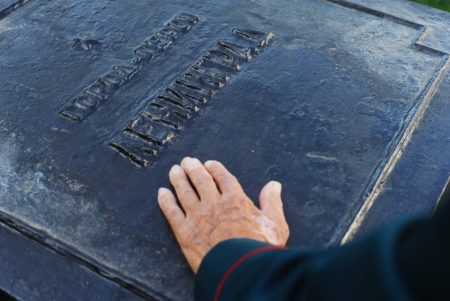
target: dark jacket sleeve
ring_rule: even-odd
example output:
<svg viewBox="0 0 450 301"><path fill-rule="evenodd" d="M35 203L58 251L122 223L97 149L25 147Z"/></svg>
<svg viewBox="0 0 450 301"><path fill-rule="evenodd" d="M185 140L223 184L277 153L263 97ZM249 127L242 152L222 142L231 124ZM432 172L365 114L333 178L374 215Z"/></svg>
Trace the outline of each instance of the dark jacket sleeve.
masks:
<svg viewBox="0 0 450 301"><path fill-rule="evenodd" d="M237 300L241 301L296 300L450 300L450 230L450 206L444 206L435 220L417 219L398 222L375 233L364 239L350 243L344 246L326 250L285 249L246 239L235 239L224 241L211 250L202 263L196 279L195 295L197 301L216 301Z"/></svg>

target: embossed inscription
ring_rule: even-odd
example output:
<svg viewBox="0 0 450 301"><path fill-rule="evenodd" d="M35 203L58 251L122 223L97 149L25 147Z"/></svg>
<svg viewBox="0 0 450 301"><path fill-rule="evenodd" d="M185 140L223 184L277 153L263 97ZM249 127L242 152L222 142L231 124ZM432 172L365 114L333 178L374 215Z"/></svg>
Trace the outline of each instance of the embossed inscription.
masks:
<svg viewBox="0 0 450 301"><path fill-rule="evenodd" d="M109 146L137 165L144 167L148 165L152 157L156 156L163 146L177 135L184 127L187 122L200 110L225 86L228 81L240 71L243 64L251 60L262 51L264 47L268 45L274 37L274 34L248 30L233 29L230 39L219 41L214 49L208 51L192 66L157 95L144 100L145 106L128 124L126 128L115 135L113 139L109 142Z"/></svg>
<svg viewBox="0 0 450 301"><path fill-rule="evenodd" d="M113 95L115 91L128 82L147 64L156 58L173 45L176 40L190 30L200 19L192 14L182 13L172 19L167 25L152 36L147 39L133 51L133 57L131 61L123 64L114 66L105 74L104 74L91 85L69 101L59 113L62 116L73 121L80 121L86 118L97 110L102 103Z"/></svg>

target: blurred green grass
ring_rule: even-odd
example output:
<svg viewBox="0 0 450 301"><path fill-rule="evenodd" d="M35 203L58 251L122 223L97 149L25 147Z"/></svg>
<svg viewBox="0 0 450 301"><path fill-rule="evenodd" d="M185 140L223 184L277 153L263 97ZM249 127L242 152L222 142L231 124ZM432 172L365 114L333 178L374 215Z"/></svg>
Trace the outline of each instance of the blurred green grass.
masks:
<svg viewBox="0 0 450 301"><path fill-rule="evenodd" d="M450 0L411 0L418 3L420 3L437 8L450 12Z"/></svg>

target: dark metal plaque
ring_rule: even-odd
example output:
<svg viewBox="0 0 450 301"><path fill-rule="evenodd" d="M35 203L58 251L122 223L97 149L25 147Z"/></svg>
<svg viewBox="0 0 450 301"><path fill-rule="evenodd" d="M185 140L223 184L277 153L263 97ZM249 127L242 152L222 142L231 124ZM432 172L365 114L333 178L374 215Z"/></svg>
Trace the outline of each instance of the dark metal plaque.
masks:
<svg viewBox="0 0 450 301"><path fill-rule="evenodd" d="M424 21L405 15L392 15L385 6L371 7L362 1L320 0L288 1L85 1L0 1L0 218L2 222L20 231L54 251L70 257L99 274L147 299L190 300L193 278L157 205L156 193L159 186L168 186L167 170L185 156L220 160L234 172L255 201L264 183L273 179L284 183L283 195L288 221L292 228L291 246L324 246L349 240L356 233L379 195L440 87L449 65L448 49L426 42L431 33ZM449 16L435 13L442 21L448 22Z"/></svg>

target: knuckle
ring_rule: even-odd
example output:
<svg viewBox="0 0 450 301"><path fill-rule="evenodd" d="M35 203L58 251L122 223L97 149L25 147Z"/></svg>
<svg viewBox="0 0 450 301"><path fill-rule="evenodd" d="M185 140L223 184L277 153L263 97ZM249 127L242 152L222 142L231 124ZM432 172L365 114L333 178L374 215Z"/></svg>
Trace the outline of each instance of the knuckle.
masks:
<svg viewBox="0 0 450 301"><path fill-rule="evenodd" d="M227 192L226 195L228 198L234 201L242 202L244 200L244 196L240 193L236 191L229 191L231 192Z"/></svg>
<svg viewBox="0 0 450 301"><path fill-rule="evenodd" d="M178 212L176 208L170 208L168 211L168 215L172 217L176 216Z"/></svg>
<svg viewBox="0 0 450 301"><path fill-rule="evenodd" d="M194 180L193 182L194 186L202 188L207 186L207 184L205 180L206 179L199 179L201 178Z"/></svg>
<svg viewBox="0 0 450 301"><path fill-rule="evenodd" d="M209 186L212 182L212 177L206 174L202 173L201 173L194 180L193 178L193 183L197 186Z"/></svg>
<svg viewBox="0 0 450 301"><path fill-rule="evenodd" d="M238 180L232 175L225 173L221 173L219 176L220 179L227 184L232 184L236 181Z"/></svg>
<svg viewBox="0 0 450 301"><path fill-rule="evenodd" d="M239 183L235 177L231 175L222 175L219 180L219 181L223 183L223 184L227 189L231 189L235 191L241 192L241 188Z"/></svg>
<svg viewBox="0 0 450 301"><path fill-rule="evenodd" d="M193 194L193 193L192 189L188 188L184 187L186 188L181 189L180 192L182 196L192 196Z"/></svg>

